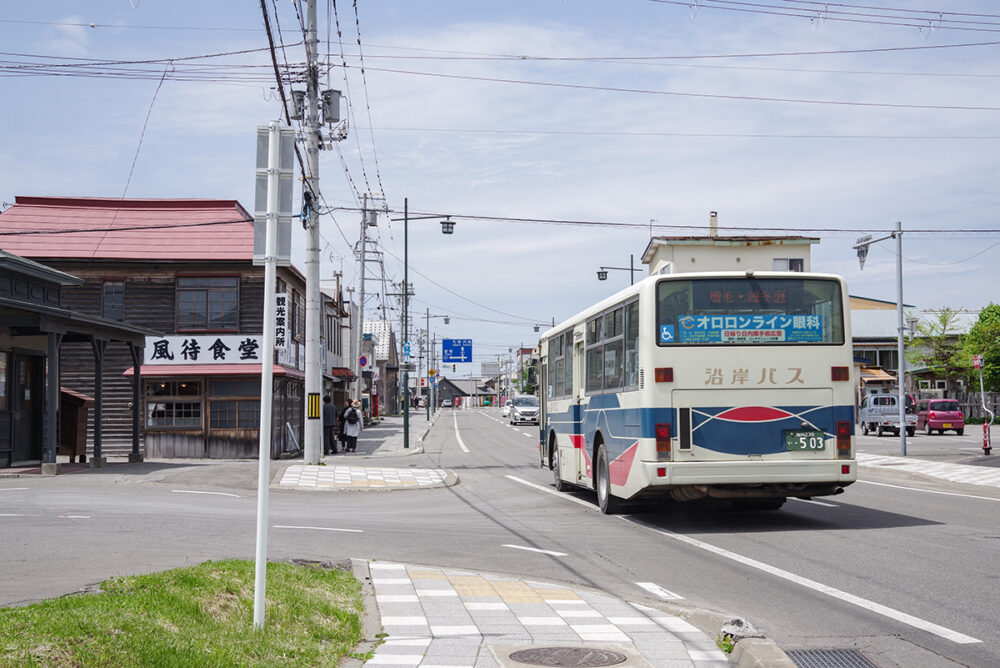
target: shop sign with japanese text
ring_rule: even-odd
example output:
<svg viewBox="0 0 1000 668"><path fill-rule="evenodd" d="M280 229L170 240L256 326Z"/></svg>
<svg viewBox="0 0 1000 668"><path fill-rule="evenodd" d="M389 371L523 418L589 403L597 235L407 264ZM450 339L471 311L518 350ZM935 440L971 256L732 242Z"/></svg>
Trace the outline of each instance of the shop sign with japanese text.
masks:
<svg viewBox="0 0 1000 668"><path fill-rule="evenodd" d="M209 334L205 335L176 335L161 337L146 337L144 356L144 365L173 365L198 363L207 364L244 364L261 362L262 335L224 335Z"/></svg>

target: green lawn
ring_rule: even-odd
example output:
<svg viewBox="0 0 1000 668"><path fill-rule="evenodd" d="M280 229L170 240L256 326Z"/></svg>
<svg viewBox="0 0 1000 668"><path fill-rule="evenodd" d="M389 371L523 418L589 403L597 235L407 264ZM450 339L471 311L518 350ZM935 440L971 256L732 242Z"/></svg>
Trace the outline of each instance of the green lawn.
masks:
<svg viewBox="0 0 1000 668"><path fill-rule="evenodd" d="M266 613L262 631L253 631L254 562L232 559L142 576L115 578L102 583L100 593L74 595L22 607L0 609L0 666L185 666L336 666L363 640L361 586L352 573L343 570L275 563L267 564Z"/></svg>

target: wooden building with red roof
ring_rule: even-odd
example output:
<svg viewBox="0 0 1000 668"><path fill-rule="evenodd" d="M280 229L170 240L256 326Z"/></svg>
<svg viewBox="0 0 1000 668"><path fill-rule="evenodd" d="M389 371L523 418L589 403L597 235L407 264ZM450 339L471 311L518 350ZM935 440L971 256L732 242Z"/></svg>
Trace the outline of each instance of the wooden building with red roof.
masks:
<svg viewBox="0 0 1000 668"><path fill-rule="evenodd" d="M190 199L135 199L17 196L14 205L0 213L0 248L81 278L83 284L62 289L63 308L164 332L164 337L146 337L143 360L137 370L128 351L109 346L103 358L105 398L102 426L104 454L111 456L131 451L132 378L138 370L142 389L143 444L146 457L256 457L258 447L261 367L258 355L263 336L264 267L253 265L253 218L236 200ZM297 449L302 437L304 413L304 277L292 267L278 267L277 292L287 294L286 348L275 350L272 456ZM94 392L94 353L68 343L61 352L63 385L88 395ZM333 373L342 366L341 305L327 306L323 327L338 330L322 336L327 343L325 386L345 388L349 379Z"/></svg>

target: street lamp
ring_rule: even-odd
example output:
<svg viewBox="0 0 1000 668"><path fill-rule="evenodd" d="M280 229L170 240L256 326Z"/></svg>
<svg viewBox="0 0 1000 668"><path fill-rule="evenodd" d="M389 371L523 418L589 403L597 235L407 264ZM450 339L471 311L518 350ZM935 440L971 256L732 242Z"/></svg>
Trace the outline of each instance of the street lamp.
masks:
<svg viewBox="0 0 1000 668"><path fill-rule="evenodd" d="M402 338L405 346L408 342L408 305L410 291L408 277L408 225L410 218L408 211L408 198L404 198L404 268L403 327ZM409 406L410 402L409 379L409 369L404 365L403 379L405 391L403 430L404 434L404 448L409 449ZM445 216L445 220L441 221L443 234L453 234L455 222L450 220L450 216ZM440 215L415 216L414 220L441 218Z"/></svg>
<svg viewBox="0 0 1000 668"><path fill-rule="evenodd" d="M640 274L643 270L634 268L634 255L630 254L630 267L626 268L622 267L601 266L597 273L596 271L598 280L602 281L607 280L608 270L615 270L630 271L630 285L634 283L634 273L639 272Z"/></svg>
<svg viewBox="0 0 1000 668"><path fill-rule="evenodd" d="M901 222L897 221L895 225L895 231L887 235L874 239L869 235L859 238L853 247L857 252L862 271L870 244L892 238L896 240L897 326L897 365L899 428L901 455L905 457L907 453L906 439L905 400L905 386L904 327L903 304L902 242L902 235Z"/></svg>

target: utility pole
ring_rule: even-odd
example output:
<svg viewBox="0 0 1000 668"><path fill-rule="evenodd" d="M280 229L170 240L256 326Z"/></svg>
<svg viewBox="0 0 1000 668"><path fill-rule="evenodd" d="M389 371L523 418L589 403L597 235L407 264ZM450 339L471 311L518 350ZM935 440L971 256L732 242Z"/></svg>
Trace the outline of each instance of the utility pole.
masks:
<svg viewBox="0 0 1000 668"><path fill-rule="evenodd" d="M360 365L360 358L362 354L365 289L367 230L369 223L368 196L364 193L363 200L361 227L359 242L360 246L359 265L359 284L358 325L355 335L357 343L356 355L354 363L357 369L356 399L361 401L363 393L363 370Z"/></svg>
<svg viewBox="0 0 1000 668"><path fill-rule="evenodd" d="M305 389L307 400L307 411L304 438L304 461L308 464L318 464L322 450L321 394L323 373L320 346L321 318L319 236L319 147L320 139L317 18L316 0L307 0L306 27L307 82L305 120L307 166L309 173L305 175L304 203L308 210L308 216L304 221L306 228L305 266L306 280L305 367Z"/></svg>

